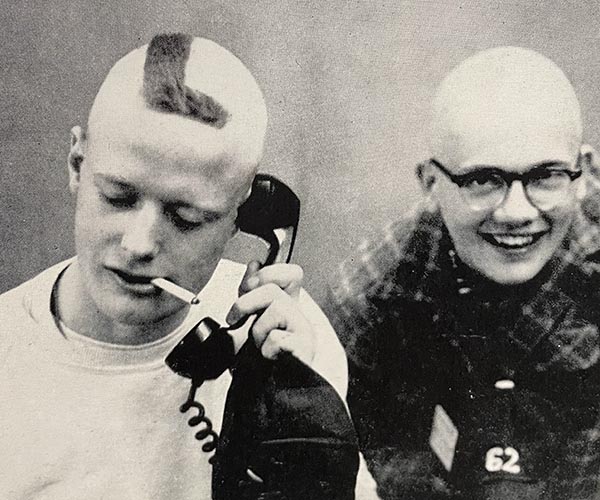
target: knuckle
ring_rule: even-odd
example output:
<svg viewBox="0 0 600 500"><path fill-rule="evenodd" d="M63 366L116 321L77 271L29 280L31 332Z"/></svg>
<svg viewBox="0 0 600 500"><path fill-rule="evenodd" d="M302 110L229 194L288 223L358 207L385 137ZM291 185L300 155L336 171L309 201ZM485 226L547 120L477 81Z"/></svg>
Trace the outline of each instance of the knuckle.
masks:
<svg viewBox="0 0 600 500"><path fill-rule="evenodd" d="M283 304L282 299L283 298L279 297L272 301L268 309L269 314L273 319L278 320L282 315L285 311L284 302Z"/></svg>
<svg viewBox="0 0 600 500"><path fill-rule="evenodd" d="M292 275L294 280L300 283L303 281L304 277L304 272L303 268L296 264L290 264L291 268Z"/></svg>
<svg viewBox="0 0 600 500"><path fill-rule="evenodd" d="M265 358L270 359L274 359L274 358L278 351L278 349L274 346L272 341L269 336L262 345L260 349L261 353Z"/></svg>
<svg viewBox="0 0 600 500"><path fill-rule="evenodd" d="M294 310L294 302L291 296L286 293L286 292L282 290L281 293L273 302L277 304L277 311L283 314L283 313L288 314Z"/></svg>
<svg viewBox="0 0 600 500"><path fill-rule="evenodd" d="M265 291L267 293L274 299L281 296L283 292L283 291L280 286L274 283L268 283L264 285Z"/></svg>
<svg viewBox="0 0 600 500"><path fill-rule="evenodd" d="M284 337L283 332L277 329L273 329L269 334L267 338L268 340L268 344L272 350L277 351L281 350L283 343Z"/></svg>

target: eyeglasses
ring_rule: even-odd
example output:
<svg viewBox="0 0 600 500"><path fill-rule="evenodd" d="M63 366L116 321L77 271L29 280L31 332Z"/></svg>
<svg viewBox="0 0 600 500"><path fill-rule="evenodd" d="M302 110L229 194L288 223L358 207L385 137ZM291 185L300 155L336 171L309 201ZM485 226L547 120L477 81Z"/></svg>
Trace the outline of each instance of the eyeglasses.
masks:
<svg viewBox="0 0 600 500"><path fill-rule="evenodd" d="M543 211L549 210L563 203L572 182L582 175L582 170L571 170L539 165L521 174L507 172L497 168L482 168L463 174L454 174L436 160L432 158L430 162L443 172L450 180L460 188L459 192L467 204L474 210L491 210L500 206L504 201L513 182L519 180L522 184L527 198L532 205Z"/></svg>

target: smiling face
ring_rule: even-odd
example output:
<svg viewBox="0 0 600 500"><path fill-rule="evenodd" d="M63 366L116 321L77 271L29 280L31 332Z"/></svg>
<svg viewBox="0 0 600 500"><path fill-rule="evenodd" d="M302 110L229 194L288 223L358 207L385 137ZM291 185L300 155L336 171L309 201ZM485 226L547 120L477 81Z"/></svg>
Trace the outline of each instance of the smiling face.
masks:
<svg viewBox="0 0 600 500"><path fill-rule="evenodd" d="M581 130L578 105L570 85L560 70L542 56L522 49L504 48L481 53L457 68L443 83L434 103L434 118L432 138L432 157L441 163L453 174L465 174L484 168L494 168L508 174L522 174L533 169L556 168L576 171L581 137ZM475 210L466 203L457 186L438 168L430 162L424 170L423 184L438 207L459 257L466 264L491 280L503 284L523 283L535 277L556 252L570 228L578 202L578 189L581 179L572 182L567 193L556 206L549 210L542 210L533 205L526 195L522 181L513 181L502 204L492 209Z"/></svg>
<svg viewBox="0 0 600 500"><path fill-rule="evenodd" d="M576 195L576 184L580 181L574 181L569 190L558 205L550 210L540 210L530 202L520 181L513 182L503 202L497 208L485 210L473 210L458 192L460 188L438 173L436 183L435 193L440 211L457 253L463 262L486 277L500 284L516 284L528 281L535 277L556 252L570 228L578 202ZM462 164L454 168L456 174L468 173L475 168L494 167L509 173L522 173L539 164L528 165L511 163L503 163L500 158L491 165L478 165ZM544 168L564 168L575 170L575 160L568 162L545 158L539 162L544 164Z"/></svg>
<svg viewBox="0 0 600 500"><path fill-rule="evenodd" d="M212 93L207 107L193 103L181 113L159 97L160 108L149 106L144 72L145 48L139 49L128 55L113 68L98 95L91 112L86 136L78 127L74 128L69 159L70 189L76 196L75 236L77 260L65 273L59 284L58 294L61 318L68 326L82 334L110 342L134 344L155 340L171 331L185 315L189 306L149 283L153 278L162 277L198 293L210 279L228 241L236 231L237 209L247 196L260 157L267 116L260 91L241 63L225 50L208 41L197 39L191 47L190 64L203 65L205 71L187 70L185 84L204 91L209 87ZM219 71L238 76L231 81L246 90L226 88L227 80L219 76ZM225 119L212 120L215 110ZM187 90L185 95L204 96ZM256 121L246 135L253 116ZM246 92L246 100L236 92ZM202 80L208 78L212 87Z"/></svg>

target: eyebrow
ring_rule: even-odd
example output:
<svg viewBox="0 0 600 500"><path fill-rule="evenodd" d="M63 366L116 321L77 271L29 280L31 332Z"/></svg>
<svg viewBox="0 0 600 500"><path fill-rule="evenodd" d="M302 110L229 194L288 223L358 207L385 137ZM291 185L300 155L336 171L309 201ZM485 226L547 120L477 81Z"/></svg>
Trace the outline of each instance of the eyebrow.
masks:
<svg viewBox="0 0 600 500"><path fill-rule="evenodd" d="M111 184L129 191L138 191L135 187L124 180L120 179L120 178L98 173L93 173L93 178L94 182L97 186L98 182Z"/></svg>
<svg viewBox="0 0 600 500"><path fill-rule="evenodd" d="M93 176L95 179L99 179L111 182L125 185L129 185L129 183L123 178L116 175L105 174L103 173L94 173Z"/></svg>
<svg viewBox="0 0 600 500"><path fill-rule="evenodd" d="M545 161L528 166L525 170L517 173L523 174L529 172L541 170L545 169L560 168L567 170L571 170L569 163L562 161ZM468 167L463 171L455 175L461 176L484 171L503 172L507 172L507 171L498 166L490 165L480 165L476 164Z"/></svg>

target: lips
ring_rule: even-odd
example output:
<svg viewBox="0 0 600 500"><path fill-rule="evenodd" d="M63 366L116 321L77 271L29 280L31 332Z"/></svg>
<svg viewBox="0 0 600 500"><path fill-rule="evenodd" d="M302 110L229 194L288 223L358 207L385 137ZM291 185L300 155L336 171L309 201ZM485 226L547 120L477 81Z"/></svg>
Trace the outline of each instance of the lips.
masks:
<svg viewBox="0 0 600 500"><path fill-rule="evenodd" d="M120 285L129 290L139 294L157 294L158 292L156 288L151 284L151 280L156 277L153 276L138 274L128 272L121 269L113 268L106 268L113 273Z"/></svg>
<svg viewBox="0 0 600 500"><path fill-rule="evenodd" d="M542 230L541 232L529 233L482 233L481 235L488 243L501 248L511 250L521 250L533 246L546 232Z"/></svg>

